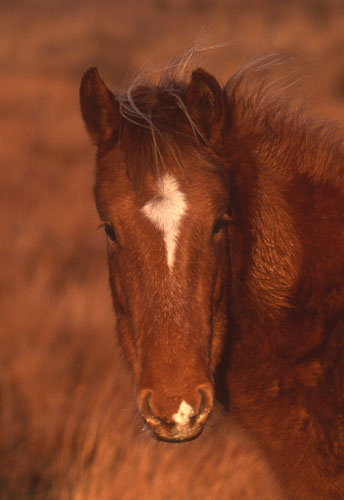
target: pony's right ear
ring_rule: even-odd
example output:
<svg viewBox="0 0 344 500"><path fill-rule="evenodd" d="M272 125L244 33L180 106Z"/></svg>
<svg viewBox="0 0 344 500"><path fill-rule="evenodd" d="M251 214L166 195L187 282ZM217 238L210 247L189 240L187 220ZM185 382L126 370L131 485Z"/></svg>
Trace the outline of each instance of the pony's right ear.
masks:
<svg viewBox="0 0 344 500"><path fill-rule="evenodd" d="M90 68L82 77L80 88L80 103L82 115L88 131L94 143L99 146L107 142L110 138L115 136L119 129L120 123L120 118L119 105L113 93L108 89L99 75L97 68Z"/></svg>

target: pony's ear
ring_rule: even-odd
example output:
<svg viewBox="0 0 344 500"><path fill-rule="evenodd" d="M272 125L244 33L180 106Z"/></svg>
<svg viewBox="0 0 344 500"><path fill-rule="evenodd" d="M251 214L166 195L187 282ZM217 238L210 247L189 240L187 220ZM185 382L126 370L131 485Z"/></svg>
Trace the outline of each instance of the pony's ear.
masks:
<svg viewBox="0 0 344 500"><path fill-rule="evenodd" d="M107 142L110 138L114 136L119 129L120 121L119 105L115 98L114 94L107 88L100 76L96 68L91 68L82 77L80 88L80 103L82 115L88 131L95 144L99 146Z"/></svg>
<svg viewBox="0 0 344 500"><path fill-rule="evenodd" d="M201 136L207 142L214 143L218 138L220 133L223 129L226 113L227 97L224 90L221 87L216 79L212 75L200 68L192 72L191 80L186 91L186 104L189 112Z"/></svg>

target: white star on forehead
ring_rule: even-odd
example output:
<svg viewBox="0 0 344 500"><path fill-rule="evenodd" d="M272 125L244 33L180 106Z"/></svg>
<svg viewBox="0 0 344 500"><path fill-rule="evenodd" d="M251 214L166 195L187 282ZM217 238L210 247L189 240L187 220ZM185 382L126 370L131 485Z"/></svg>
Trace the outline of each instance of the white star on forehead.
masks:
<svg viewBox="0 0 344 500"><path fill-rule="evenodd" d="M187 204L185 195L179 189L178 183L172 175L167 174L157 181L157 195L143 206L142 211L157 228L163 232L167 255L167 261L169 269L173 269L176 245L180 230L180 226L181 220L187 209Z"/></svg>

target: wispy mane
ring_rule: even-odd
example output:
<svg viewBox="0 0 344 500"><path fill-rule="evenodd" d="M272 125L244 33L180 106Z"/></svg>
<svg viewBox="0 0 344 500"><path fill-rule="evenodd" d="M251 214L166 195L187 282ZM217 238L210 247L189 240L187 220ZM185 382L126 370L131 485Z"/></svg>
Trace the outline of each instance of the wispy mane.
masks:
<svg viewBox="0 0 344 500"><path fill-rule="evenodd" d="M197 66L201 49L199 44L194 44L191 48L175 58L166 66L157 70L148 72L144 70L138 74L127 89L116 97L119 103L121 116L128 122L135 126L147 130L138 132L143 146L145 150L141 156L145 158L144 165L144 170L158 171L164 163L164 154L170 153L181 169L182 164L176 131L168 125L168 116L173 114L185 118L192 130L194 139L198 140L200 134L184 102L184 96L187 82L193 69ZM167 111L171 111L166 116L162 114Z"/></svg>
<svg viewBox="0 0 344 500"><path fill-rule="evenodd" d="M188 49L171 60L167 66L150 71L142 70L133 80L127 89L116 97L120 104L121 115L126 119L138 125L154 130L156 126L149 112L143 112L137 105L133 96L137 88L145 88L154 95L159 89L175 98L176 104L182 109L190 123L194 123L185 105L180 96L181 86L183 90L192 72L199 64L201 53L206 50L210 50L215 47L202 47L201 42L196 42Z"/></svg>
<svg viewBox="0 0 344 500"><path fill-rule="evenodd" d="M200 65L202 53L227 44L223 44L203 48L201 42L197 42L190 48L174 58L167 66L151 71L143 70L135 77L127 89L116 96L120 104L120 112L123 118L139 126L146 128L151 131L153 140L155 135L160 132L152 116L151 109L144 111L140 105L138 95L143 92L151 97L151 103L155 102L154 97L161 91L175 99L175 104L182 110L194 131L199 132L188 111L181 97L190 78L192 71ZM268 84L264 77L270 71L286 63L286 56L279 54L268 54L251 60L240 68L231 76L226 85L227 92L232 95L248 83L255 82L257 91L257 81L260 87L259 95L280 95L282 89L290 88L297 84L293 74L287 79L285 75L279 79L275 78Z"/></svg>
<svg viewBox="0 0 344 500"><path fill-rule="evenodd" d="M283 54L269 54L250 61L239 68L229 79L225 86L232 114L231 121L240 133L255 136L260 146L260 156L277 157L282 169L292 151L298 159L300 171L307 170L307 174L326 178L334 175L318 162L310 167L317 155L322 157L324 166L333 155L343 154L343 145L341 136L331 126L312 122L290 96L298 85L300 78L300 70L290 70L289 58ZM123 148L128 154L128 165L134 165L129 173L133 177L140 176L148 171L155 174L163 168L164 162L173 160L184 171L183 156L187 148L196 151L203 138L185 104L185 93L193 70L199 66L202 53L212 48L203 48L200 43L196 43L188 50L174 59L165 67L149 72L144 70L135 78L126 90L116 96L120 106L120 113L129 131L130 143ZM304 143L312 140L313 148L305 148ZM338 172L337 179L344 181L342 172Z"/></svg>

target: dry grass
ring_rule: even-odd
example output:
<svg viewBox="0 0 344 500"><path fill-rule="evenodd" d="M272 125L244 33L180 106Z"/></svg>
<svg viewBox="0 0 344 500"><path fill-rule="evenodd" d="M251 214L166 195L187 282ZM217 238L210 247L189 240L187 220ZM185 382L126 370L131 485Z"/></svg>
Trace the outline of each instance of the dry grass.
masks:
<svg viewBox="0 0 344 500"><path fill-rule="evenodd" d="M209 37L217 42L232 40L230 47L216 50L206 56L206 65L224 80L237 65L252 56L278 49L287 49L306 62L308 74L312 75L303 85L307 93L312 92L318 110L340 120L344 119L344 46L342 2L324 0L282 3L271 1L152 0L117 2L79 2L32 0L20 4L16 1L2 2L0 21L1 94L0 99L1 172L0 219L2 229L0 291L0 497L5 500L52 499L69 500L146 499L279 500L268 468L252 445L219 411L205 435L193 443L175 446L154 442L142 429L135 410L130 378L121 360L113 332L114 324L107 283L103 234L96 230L98 222L91 196L94 152L90 147L79 116L78 87L81 73L90 66L97 65L109 83L118 86L135 75L145 63L165 61L192 41L204 26L209 26Z"/></svg>

